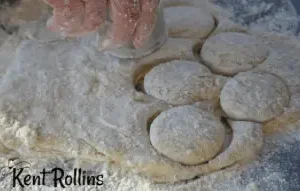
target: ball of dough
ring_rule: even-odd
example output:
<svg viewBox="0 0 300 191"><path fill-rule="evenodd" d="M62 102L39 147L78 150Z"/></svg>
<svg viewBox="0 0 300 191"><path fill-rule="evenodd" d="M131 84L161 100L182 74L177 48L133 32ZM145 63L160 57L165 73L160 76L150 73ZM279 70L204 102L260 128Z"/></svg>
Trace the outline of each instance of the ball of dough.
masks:
<svg viewBox="0 0 300 191"><path fill-rule="evenodd" d="M152 122L150 129L150 139L154 148L165 156L175 161L188 165L196 165L207 161L211 159L219 153L222 147L225 136L225 129L219 119L211 114L211 113L200 110L192 106L182 106L173 108L162 113Z"/></svg>
<svg viewBox="0 0 300 191"><path fill-rule="evenodd" d="M234 119L243 120L247 121L247 120L259 122L264 122L269 120L283 113L284 107L288 105L289 101L289 91L284 82L278 77L274 75L268 73L252 72L243 72L245 73L240 73L233 78L228 81L225 85L221 92L220 101L222 108L226 113L230 117Z"/></svg>
<svg viewBox="0 0 300 191"><path fill-rule="evenodd" d="M179 6L175 7L171 7L164 9L166 23L168 27L168 30L169 36L175 37L190 38L202 38L208 36L211 31L215 28L215 24L214 19L212 15L204 13L201 9L193 7L185 6Z"/></svg>
<svg viewBox="0 0 300 191"><path fill-rule="evenodd" d="M163 100L171 104L178 105L190 104L200 100L212 99L218 96L227 78L213 75L208 68L201 64L197 62L182 60L177 60L158 65L155 67L145 76L144 83L145 92L150 95L158 99Z"/></svg>
<svg viewBox="0 0 300 191"><path fill-rule="evenodd" d="M245 72L255 67L263 62L267 58L268 54L268 50L264 44L263 44L254 37L246 34L234 32L227 32L225 33L221 33L217 35L213 36L206 40L203 46L201 51L201 55L202 59L206 65L210 68L212 72L219 74L231 76L236 74L240 72Z"/></svg>

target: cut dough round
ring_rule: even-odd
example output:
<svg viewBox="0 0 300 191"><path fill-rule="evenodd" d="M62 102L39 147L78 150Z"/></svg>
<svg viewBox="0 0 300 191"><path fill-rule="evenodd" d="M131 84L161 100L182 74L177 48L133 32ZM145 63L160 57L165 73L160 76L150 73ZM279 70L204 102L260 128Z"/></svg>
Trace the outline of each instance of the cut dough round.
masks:
<svg viewBox="0 0 300 191"><path fill-rule="evenodd" d="M284 111L284 107L288 105L289 101L289 91L284 82L278 77L274 75L268 73L254 72L245 72L237 75L226 83L224 87L221 92L220 101L223 109L230 118L241 120L249 120L259 122L264 122L273 118L279 115Z"/></svg>
<svg viewBox="0 0 300 191"><path fill-rule="evenodd" d="M190 104L200 100L205 100L214 98L218 96L221 90L227 79L226 77L218 76L212 74L208 68L201 64L197 62L182 60L177 60L158 65L153 68L145 77L144 82L144 86L146 93L158 99L163 100L171 104L178 105Z"/></svg>
<svg viewBox="0 0 300 191"><path fill-rule="evenodd" d="M210 113L196 108L192 106L181 106L179 107L173 108L162 113L154 120L150 128L150 139L153 146L156 150L172 160L188 165L196 165L208 161L219 153L223 144L225 136L225 129L223 125L217 117Z"/></svg>
<svg viewBox="0 0 300 191"><path fill-rule="evenodd" d="M208 36L211 31L215 28L215 24L213 16L209 14L204 13L201 9L193 7L185 6L179 6L177 7L171 7L167 8L164 10L166 21L166 23L168 27L169 36L173 37L190 38L202 38Z"/></svg>
<svg viewBox="0 0 300 191"><path fill-rule="evenodd" d="M201 53L201 57L204 62L214 73L232 76L240 72L245 72L251 69L260 64L267 58L268 54L268 50L264 44L263 44L254 37L246 34L234 32L227 32L225 33L221 33L217 35L213 36L206 40L202 48Z"/></svg>

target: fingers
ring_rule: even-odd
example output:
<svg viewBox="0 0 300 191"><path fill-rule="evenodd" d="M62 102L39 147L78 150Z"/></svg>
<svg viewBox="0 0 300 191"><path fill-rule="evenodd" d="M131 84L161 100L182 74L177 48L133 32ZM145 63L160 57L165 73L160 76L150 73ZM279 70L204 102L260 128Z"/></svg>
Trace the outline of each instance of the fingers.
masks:
<svg viewBox="0 0 300 191"><path fill-rule="evenodd" d="M134 33L132 41L135 48L140 48L148 41L151 34L155 25L156 19L156 12L159 5L159 0L141 0L142 10L142 12L140 16L140 19L137 26L135 33Z"/></svg>
<svg viewBox="0 0 300 191"><path fill-rule="evenodd" d="M59 31L63 33L68 36L80 36L92 31L94 31L105 21L106 17L107 4L107 0L46 0L50 6L54 7L53 16L47 23L49 29L53 31Z"/></svg>
<svg viewBox="0 0 300 191"><path fill-rule="evenodd" d="M138 48L142 47L147 41L152 32L156 19L156 11L159 4L159 0L110 0L110 12L113 23L108 33L108 37L110 40L110 44L117 45L122 45L132 41L135 47ZM105 21L107 12L108 0L46 0L44 1L54 8L52 19L49 20L48 26L51 30L64 32L68 36L79 36L95 30Z"/></svg>
<svg viewBox="0 0 300 191"><path fill-rule="evenodd" d="M140 0L110 0L110 4L111 18L113 22L113 23L108 33L108 37L111 41L111 44L116 45L122 45L127 43L131 41L133 35L140 15L141 9L141 7Z"/></svg>
<svg viewBox="0 0 300 191"><path fill-rule="evenodd" d="M84 3L80 0L71 0L65 1L64 5L58 4L60 5L54 3L57 1L51 0L50 2L55 4L50 4L56 6L57 6L53 11L53 17L49 20L47 24L49 29L55 31L59 31L67 33L77 30L81 25L83 19L84 9Z"/></svg>
<svg viewBox="0 0 300 191"><path fill-rule="evenodd" d="M76 29L78 30L72 30L74 31L68 33L67 35L71 37L77 37L86 35L88 33L95 31L105 22L107 15L107 0L83 0L85 6L84 11L83 19L82 23L79 28Z"/></svg>
<svg viewBox="0 0 300 191"><path fill-rule="evenodd" d="M83 0L83 1L85 4L85 8L83 28L87 31L92 31L96 29L105 21L107 14L107 0Z"/></svg>

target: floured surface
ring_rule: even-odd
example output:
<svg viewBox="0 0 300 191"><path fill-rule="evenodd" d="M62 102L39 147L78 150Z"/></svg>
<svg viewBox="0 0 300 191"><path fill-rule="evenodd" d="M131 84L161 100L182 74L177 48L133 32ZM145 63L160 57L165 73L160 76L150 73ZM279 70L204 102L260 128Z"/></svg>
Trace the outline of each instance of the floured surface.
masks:
<svg viewBox="0 0 300 191"><path fill-rule="evenodd" d="M91 157L96 161L98 156L92 156L88 153L79 153L79 140L83 140L113 161L130 168L157 182L176 182L193 178L198 175L204 174L218 169L208 163L194 166L186 166L158 154L151 145L147 129L148 120L157 113L164 111L172 107L162 101L136 91L133 82L133 75L138 64L131 61L122 61L100 53L95 49L82 49L77 42L60 42L49 44L40 43L33 41L24 41L17 50L15 62L7 71L3 78L0 90L0 106L2 121L2 131L0 135L4 145L8 148L20 151L24 154L32 155L40 149L51 149L71 154L77 153L81 157ZM30 145L22 144L24 140L16 136L19 131L27 126L31 129L27 138ZM32 150L30 154L22 151L26 149ZM33 136L35 131L39 136Z"/></svg>
<svg viewBox="0 0 300 191"><path fill-rule="evenodd" d="M299 153L298 147L290 149L290 145L299 143L299 122L287 120L278 127L282 129L290 130L291 133L269 135L265 133L263 149L258 160L251 160L248 165L241 163L225 170L209 174L188 182L182 181L175 184L155 185L150 179L158 181L164 180L173 181L190 179L207 171L207 167L186 167L157 154L150 143L147 127L148 120L154 117L157 113L168 109L172 106L136 90L134 82L137 76L160 62L183 58L191 60L198 60L193 54L193 47L199 42L193 42L187 39L170 39L158 52L137 62L129 61L121 61L104 54L97 52L93 47L84 47L76 41L63 41L46 44L30 41L23 42L19 48L10 66L4 67L0 89L1 128L2 142L6 147L1 146L3 157L2 164L8 158L19 155L8 148L21 152L21 157L32 163L31 171L38 171L44 167L60 166L69 171L78 166L85 169L92 169L99 173L104 171L105 179L105 185L98 190L204 190L253 190L257 189L270 190L289 190L291 185L297 188L297 179L293 174L290 178L285 169L290 168L290 173L295 167L295 160L291 157ZM280 60L273 69L286 83L290 91L291 103L284 114L289 118L290 110L297 111L299 107L298 75L292 71L298 71L299 65L297 54L299 45L277 36L260 35L266 44L276 50L281 54L274 53ZM259 134L254 131L241 131L237 135L244 138L232 143L243 143L252 144L253 135L257 138ZM260 69L267 70L273 66L271 62L262 63ZM9 189L10 180L6 178L0 183ZM278 164L276 158L281 157L285 151L293 153L278 159ZM149 176L149 179L132 173L136 171L143 175ZM280 161L285 161L284 167L279 166ZM128 172L119 166L129 167ZM268 123L276 123L276 119ZM236 163L235 159L228 163ZM224 31L232 30L225 27ZM113 162L99 162L104 160ZM94 163L88 160L99 161ZM25 151L32 149L31 153Z"/></svg>
<svg viewBox="0 0 300 191"><path fill-rule="evenodd" d="M253 29L261 31L266 31L282 33L293 35L297 34L299 30L299 19L297 13L290 0L242 0L244 1L236 0L211 0L215 3L230 10L234 13L233 18L236 22L245 24Z"/></svg>

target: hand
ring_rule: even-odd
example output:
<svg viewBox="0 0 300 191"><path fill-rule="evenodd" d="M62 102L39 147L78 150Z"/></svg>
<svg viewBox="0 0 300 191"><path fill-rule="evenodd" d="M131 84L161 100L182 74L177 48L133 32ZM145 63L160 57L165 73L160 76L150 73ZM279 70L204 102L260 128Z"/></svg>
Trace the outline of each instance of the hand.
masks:
<svg viewBox="0 0 300 191"><path fill-rule="evenodd" d="M110 17L113 23L108 32L107 36L109 40L106 41L106 45L122 45L131 41L136 48L142 47L144 43L146 43L153 29L156 19L156 10L160 0L46 0L44 1L54 8L53 12L53 16L48 22L48 27L50 30L62 32L68 36L80 36L92 31L96 31L107 19L108 8L109 9Z"/></svg>

